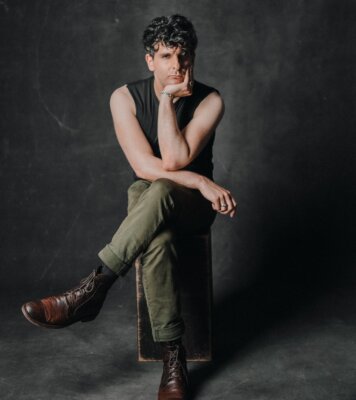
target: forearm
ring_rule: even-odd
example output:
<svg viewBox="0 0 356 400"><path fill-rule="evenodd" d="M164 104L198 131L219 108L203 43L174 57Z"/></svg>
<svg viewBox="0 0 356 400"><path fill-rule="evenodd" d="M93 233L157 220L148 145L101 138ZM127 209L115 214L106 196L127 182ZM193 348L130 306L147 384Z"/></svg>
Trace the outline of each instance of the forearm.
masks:
<svg viewBox="0 0 356 400"><path fill-rule="evenodd" d="M189 147L184 137L181 133L178 126L173 101L167 96L162 94L160 101L158 116L158 140L164 168L168 170L176 169L176 165L181 159L186 160L189 156Z"/></svg>
<svg viewBox="0 0 356 400"><path fill-rule="evenodd" d="M232 218L235 214L236 202L229 191L220 186L210 179L206 177L190 171L181 170L177 171L167 171L162 168L162 160L150 154L145 160L145 166L142 172L136 170L136 175L141 178L151 181L154 181L160 178L167 178L177 183L192 189L196 189L200 191L201 195L211 202L212 208L222 214L230 215Z"/></svg>
<svg viewBox="0 0 356 400"><path fill-rule="evenodd" d="M165 178L170 179L175 182L184 186L194 189L200 190L201 186L205 180L209 179L194 172L182 170L176 171L168 171L163 168L163 162L160 158L153 156L148 156L144 163L144 167L140 171L136 171L136 175L140 178L145 179L150 181L154 181L160 178Z"/></svg>

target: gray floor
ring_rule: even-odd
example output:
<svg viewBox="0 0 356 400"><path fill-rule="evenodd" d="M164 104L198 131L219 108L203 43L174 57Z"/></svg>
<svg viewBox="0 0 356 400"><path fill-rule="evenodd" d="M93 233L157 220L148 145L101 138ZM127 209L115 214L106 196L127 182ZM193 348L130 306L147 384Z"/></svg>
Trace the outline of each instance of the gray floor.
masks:
<svg viewBox="0 0 356 400"><path fill-rule="evenodd" d="M356 302L355 285L349 283L335 284L317 291L313 288L300 290L299 286L277 289L270 286L256 286L239 293L232 293L216 300L215 321L215 361L210 364L189 363L193 399L293 400L356 399ZM28 292L1 301L3 318L1 333L0 387L2 399L50 400L145 399L155 399L161 372L161 363L139 364L136 360L136 325L134 292L130 298L121 299L119 283L110 293L104 309L94 322L77 324L62 330L48 330L32 326L21 316L20 304L28 298Z"/></svg>

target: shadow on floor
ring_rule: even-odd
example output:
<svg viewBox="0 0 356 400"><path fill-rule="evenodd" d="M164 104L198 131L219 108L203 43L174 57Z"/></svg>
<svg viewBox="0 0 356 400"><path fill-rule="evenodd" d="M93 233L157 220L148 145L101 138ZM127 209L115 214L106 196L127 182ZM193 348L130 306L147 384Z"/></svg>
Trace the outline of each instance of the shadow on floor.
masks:
<svg viewBox="0 0 356 400"><path fill-rule="evenodd" d="M269 271L269 275L263 274L252 284L244 289L233 290L214 305L213 336L213 362L205 364L196 364L190 369L191 391L191 400L197 398L203 386L223 369L235 363L237 357L241 359L250 353L254 342L272 328L289 321L298 316L306 320L310 317L310 312L314 313L317 319L320 306L313 311L313 307L320 299L323 317L331 313L344 318L352 318L355 313L355 294L355 279L351 268L346 268L341 272L337 273L330 266L320 265L311 269L308 263L298 273L292 268L275 268ZM331 297L330 303L337 298L341 301L336 304L323 304L326 294ZM342 297L351 295L352 299L345 302Z"/></svg>

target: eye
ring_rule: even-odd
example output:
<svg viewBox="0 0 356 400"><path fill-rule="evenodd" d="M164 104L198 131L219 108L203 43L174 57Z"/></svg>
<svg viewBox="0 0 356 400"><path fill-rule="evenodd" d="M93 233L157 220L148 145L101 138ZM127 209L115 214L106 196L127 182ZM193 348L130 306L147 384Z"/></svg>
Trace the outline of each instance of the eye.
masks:
<svg viewBox="0 0 356 400"><path fill-rule="evenodd" d="M179 59L181 63L186 65L189 64L190 60L189 56L186 54L182 55L182 53L179 58Z"/></svg>

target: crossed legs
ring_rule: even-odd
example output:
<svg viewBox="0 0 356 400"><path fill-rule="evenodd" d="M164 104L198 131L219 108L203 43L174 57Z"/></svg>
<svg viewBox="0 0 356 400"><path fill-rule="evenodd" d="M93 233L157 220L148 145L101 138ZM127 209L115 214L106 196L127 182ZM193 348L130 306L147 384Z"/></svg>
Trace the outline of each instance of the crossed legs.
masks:
<svg viewBox="0 0 356 400"><path fill-rule="evenodd" d="M170 341L179 338L184 332L184 324L180 314L179 290L176 277L178 267L175 240L175 236L177 232L188 234L206 229L213 223L216 214L207 200L196 190L190 189L164 178L152 182L141 180L134 182L128 190L128 214L113 237L111 242L100 251L99 256L105 265L118 274L124 274L138 255L141 255L144 288L151 324L154 341Z"/></svg>
<svg viewBox="0 0 356 400"><path fill-rule="evenodd" d="M184 331L184 324L180 314L179 293L176 276L178 267L175 237L177 232L189 234L207 229L213 222L216 215L209 202L196 190L189 189L166 179L159 179L151 183L145 180L139 180L132 184L128 191L128 214L111 240L99 253L100 258L108 269L98 267L75 287L62 294L28 302L22 306L23 315L33 324L48 328L62 328L79 321L86 322L96 318L104 302L107 292L117 275L124 275L138 255L141 255L144 288L149 312L154 341L161 342L163 350L163 360L164 366L158 394L158 400L186 399L188 384L188 375L185 357L185 350L180 339Z"/></svg>

